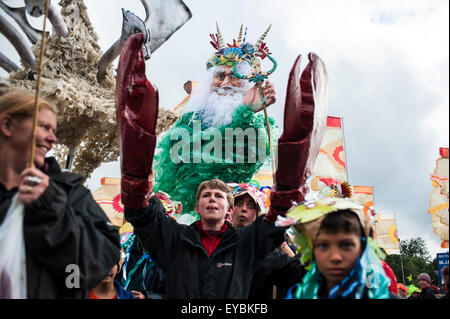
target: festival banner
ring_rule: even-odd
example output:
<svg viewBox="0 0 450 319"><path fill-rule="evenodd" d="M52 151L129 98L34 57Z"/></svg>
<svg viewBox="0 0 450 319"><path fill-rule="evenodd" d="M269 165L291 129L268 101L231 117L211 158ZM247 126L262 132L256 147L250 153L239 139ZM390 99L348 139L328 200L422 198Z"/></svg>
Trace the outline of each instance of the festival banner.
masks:
<svg viewBox="0 0 450 319"><path fill-rule="evenodd" d="M327 118L327 125L321 145L320 150L313 168L312 173L307 182L310 190L310 193L307 199L311 199L324 196L319 191L332 185L338 185L343 182L347 181L345 157L343 138L343 123L342 118L329 116ZM254 181L258 182L261 187L272 187L273 183L273 178L270 163L265 163L258 173L253 178Z"/></svg>
<svg viewBox="0 0 450 319"><path fill-rule="evenodd" d="M121 235L124 233L132 232L133 227L124 218L124 208L120 198L121 198L120 185L120 178L104 177L101 180L101 187L93 193L94 200L96 201L103 210L113 225L118 228ZM180 203L171 200L169 195L159 190L155 195L162 203L166 210L167 214L177 220L182 209Z"/></svg>
<svg viewBox="0 0 450 319"><path fill-rule="evenodd" d="M103 210L113 225L119 228L122 227L124 220L124 209L122 204L120 200L120 178L103 177L101 180L101 187L93 193L94 200L96 201Z"/></svg>
<svg viewBox="0 0 450 319"><path fill-rule="evenodd" d="M352 188L353 194L352 199L362 205L365 216L368 216L370 221L374 224L374 238L380 248L383 248L388 255L393 254L400 254L398 236L396 224L394 215L390 214L377 214L375 210L374 201L374 192L372 186L358 186L354 185Z"/></svg>
<svg viewBox="0 0 450 319"><path fill-rule="evenodd" d="M373 187L371 186L357 186L353 185L352 188L352 192L353 194L352 199L358 203L363 206L363 209L365 216L369 216L369 220L375 216L374 199Z"/></svg>
<svg viewBox="0 0 450 319"><path fill-rule="evenodd" d="M317 193L323 188L329 187L332 185L338 185L343 182L347 181L344 146L343 141L343 126L342 119L338 117L327 116L327 125L318 156L314 165L312 173L307 182L310 190L310 196L316 197L321 195ZM253 178L256 181L263 187L272 187L273 183L272 171L271 168L270 163L266 163Z"/></svg>
<svg viewBox="0 0 450 319"><path fill-rule="evenodd" d="M270 187L270 189L273 185L273 177L272 170L270 162L266 162L261 168L258 172L258 173L254 175L253 180L258 183L260 187Z"/></svg>
<svg viewBox="0 0 450 319"><path fill-rule="evenodd" d="M443 248L449 248L449 148L440 148L439 152L440 156L436 161L436 166L434 172L430 176L433 188L430 198L430 203L428 213L432 215L432 225L434 233L439 236L442 241L441 246Z"/></svg>
<svg viewBox="0 0 450 319"><path fill-rule="evenodd" d="M375 228L375 232L374 237L379 247L384 249L388 255L395 254L400 254L399 242L395 218L394 214L377 214L376 219Z"/></svg>
<svg viewBox="0 0 450 319"><path fill-rule="evenodd" d="M344 146L343 123L342 118L329 116L327 118L327 124L325 132L317 158L312 171L312 177L310 186L312 191L319 191L319 181L329 186L333 184L337 185L343 182L347 182L347 177Z"/></svg>

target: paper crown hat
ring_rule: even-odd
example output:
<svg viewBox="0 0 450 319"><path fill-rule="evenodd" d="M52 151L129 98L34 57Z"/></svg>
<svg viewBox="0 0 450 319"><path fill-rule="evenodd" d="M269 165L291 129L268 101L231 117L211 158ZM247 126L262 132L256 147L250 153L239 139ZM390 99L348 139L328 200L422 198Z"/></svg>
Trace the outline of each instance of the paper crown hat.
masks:
<svg viewBox="0 0 450 319"><path fill-rule="evenodd" d="M216 51L212 55L207 62L207 69L213 66L218 66L222 65L229 66L234 66L235 63L245 60L249 61L251 57L263 59L270 54L265 42L263 42L271 27L271 24L254 44L246 42L247 27L243 36L243 24L241 24L240 30L237 39L233 39L233 44L226 44L220 30L217 21L216 24L217 34L210 34L212 41L209 41Z"/></svg>
<svg viewBox="0 0 450 319"><path fill-rule="evenodd" d="M364 213L363 206L349 199L339 198L328 198L322 198L312 202L307 202L294 206L287 212L286 217L278 216L276 223L277 226L293 226L295 230L295 241L300 247L300 252L302 252L301 260L302 264L308 264L312 259L313 244L319 233L322 222L327 215L344 210L349 210L356 214L362 227L365 237L370 239L372 226L368 216Z"/></svg>
<svg viewBox="0 0 450 319"><path fill-rule="evenodd" d="M232 190L233 197L236 198L248 194L255 202L259 209L258 214L266 212L268 210L268 206L267 202L268 198L267 194L263 192L257 187L251 184L247 183L246 184L242 183L239 184L235 183L228 183L228 185Z"/></svg>

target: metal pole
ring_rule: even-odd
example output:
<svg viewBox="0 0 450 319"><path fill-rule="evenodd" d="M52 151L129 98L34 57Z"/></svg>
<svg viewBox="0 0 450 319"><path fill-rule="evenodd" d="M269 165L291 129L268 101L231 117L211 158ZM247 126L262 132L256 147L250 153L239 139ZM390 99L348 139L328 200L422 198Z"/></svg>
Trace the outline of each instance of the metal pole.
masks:
<svg viewBox="0 0 450 319"><path fill-rule="evenodd" d="M404 285L406 285L405 281L404 272L402 257L401 246L400 242L401 244L401 242L399 238L399 243L400 259L401 263L402 275L402 280Z"/></svg>
<svg viewBox="0 0 450 319"><path fill-rule="evenodd" d="M402 276L403 284L406 285L404 277L404 271L402 257L401 245L401 241L399 237L398 238L399 249L400 255L401 266L402 272ZM396 220L396 216L394 212L393 217L394 215L395 226L397 231L397 235L399 233Z"/></svg>

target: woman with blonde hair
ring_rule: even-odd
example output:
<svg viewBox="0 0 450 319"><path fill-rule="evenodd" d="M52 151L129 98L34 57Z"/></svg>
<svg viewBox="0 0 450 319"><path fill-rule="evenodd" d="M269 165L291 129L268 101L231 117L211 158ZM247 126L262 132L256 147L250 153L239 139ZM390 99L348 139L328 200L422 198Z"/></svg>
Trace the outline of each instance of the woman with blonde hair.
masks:
<svg viewBox="0 0 450 319"><path fill-rule="evenodd" d="M89 289L97 285L106 275L120 256L120 244L119 235L104 213L94 200L90 191L83 186L83 177L72 173L62 172L55 158L46 156L56 142L57 116L57 107L47 99L39 98L39 106L36 129L34 163L30 168L28 162L30 157L35 99L34 95L24 90L12 90L0 96L0 251L0 298L87 298ZM6 253L16 241L10 239L23 232L23 258L24 270L19 276L8 260L15 259L20 252ZM20 214L24 216L18 222L16 217Z"/></svg>

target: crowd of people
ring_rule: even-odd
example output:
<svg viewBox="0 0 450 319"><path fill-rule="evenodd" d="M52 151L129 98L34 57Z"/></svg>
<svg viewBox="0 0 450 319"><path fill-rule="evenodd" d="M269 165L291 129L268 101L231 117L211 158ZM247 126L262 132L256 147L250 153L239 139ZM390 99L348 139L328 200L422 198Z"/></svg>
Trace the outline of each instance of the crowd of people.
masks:
<svg viewBox="0 0 450 319"><path fill-rule="evenodd" d="M360 205L348 199L328 198L292 205L292 199L302 198L301 186L306 164L294 156L309 156L303 142L305 136L285 133L279 142L300 147L286 158L280 150L278 166L293 160L302 170L291 171L296 183L283 183L282 174L277 175L277 184L270 198L270 207L259 189L249 184L232 184L217 178L207 178L198 185L195 193L190 193L198 220L187 225L178 222L167 214L164 206L153 191L156 177L152 173L147 179L149 191L143 207L128 207L125 201L124 217L134 228L134 242L124 261L119 233L93 198L91 192L82 185L83 177L61 170L54 157L45 157L57 141L57 107L49 100L40 97L34 148L32 147L34 94L23 90L13 90L0 96L0 236L8 236L7 229L23 234L22 255L19 250L9 256L0 253L0 298L61 298L128 299L163 298L192 299L264 299L279 298L312 299L346 298L361 299L414 299L416 292L408 292L381 257L374 241L372 228ZM230 91L245 104L272 104L276 100L274 86L267 81L262 87L266 100L262 101L255 87L240 91L243 81L235 77L225 59L214 59L211 66L214 70L210 92L215 92L216 103ZM418 275L418 299L435 299L439 297L432 288L430 276L425 273ZM441 298L448 298L448 266L443 272L445 294ZM21 263L26 264L18 275L14 265ZM7 241L2 237L0 251L6 250ZM33 163L27 163L33 149L35 153ZM197 114L207 114L204 109L196 109ZM18 221L14 217L19 214L23 219ZM287 231L289 227L296 229L293 233ZM214 117L208 125L214 125Z"/></svg>
<svg viewBox="0 0 450 319"><path fill-rule="evenodd" d="M93 199L91 193L82 185L80 176L61 170L53 157L44 157L56 141L56 107L50 102L41 98L37 126L34 168L27 168L27 161L31 148L33 95L24 91L13 91L0 97L0 137L1 163L0 168L1 222L5 224L12 201L16 198L24 204L23 230L26 255L26 298L147 298L147 291L125 290L117 274L121 266L119 234ZM258 195L258 189L250 185L232 187L219 180L209 180L201 184L197 191L195 208L201 220L189 226L179 224L165 213L165 209L159 199L151 193L147 208L139 210L125 208L125 218L134 225L135 234L165 274L163 298L272 298L272 287L288 290L294 285L300 285L308 273L299 257L286 254L280 247L287 242L286 229L267 222L262 211L264 203ZM313 258L323 282L318 289L318 297L325 296L349 274L367 245L358 215L349 208L331 213L320 224L313 239ZM420 274L417 279L420 290L419 298L428 299L436 297L428 274ZM2 267L0 297L11 298L15 283L9 280L8 268ZM80 286L69 289L66 284L68 264L80 265ZM398 294L406 299L404 286L399 284ZM442 273L448 288L448 266ZM448 290L444 297L448 299Z"/></svg>

